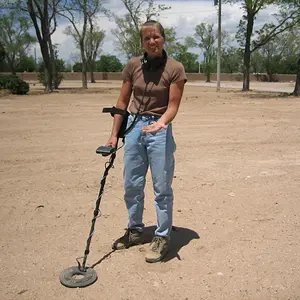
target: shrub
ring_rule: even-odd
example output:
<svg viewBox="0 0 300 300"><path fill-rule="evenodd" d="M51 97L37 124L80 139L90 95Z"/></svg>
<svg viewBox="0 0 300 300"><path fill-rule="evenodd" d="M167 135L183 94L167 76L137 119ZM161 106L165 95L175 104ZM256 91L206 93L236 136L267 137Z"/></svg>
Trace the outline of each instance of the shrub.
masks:
<svg viewBox="0 0 300 300"><path fill-rule="evenodd" d="M29 84L18 77L19 76L13 75L0 75L0 89L7 89L13 94L24 95L28 93L29 89Z"/></svg>
<svg viewBox="0 0 300 300"><path fill-rule="evenodd" d="M55 88L58 88L64 78L63 74L59 72L58 72L56 77L55 78L55 82L53 82ZM43 72L40 73L39 72L37 76L40 83L44 85L42 86L46 86L46 84L45 77Z"/></svg>

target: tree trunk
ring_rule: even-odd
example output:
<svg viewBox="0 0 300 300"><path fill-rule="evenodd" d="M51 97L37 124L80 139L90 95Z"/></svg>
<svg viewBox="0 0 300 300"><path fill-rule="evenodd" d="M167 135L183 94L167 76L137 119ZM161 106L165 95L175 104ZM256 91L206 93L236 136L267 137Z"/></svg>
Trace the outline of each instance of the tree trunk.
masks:
<svg viewBox="0 0 300 300"><path fill-rule="evenodd" d="M89 64L90 77L91 83L96 83L94 73L94 61L91 61Z"/></svg>
<svg viewBox="0 0 300 300"><path fill-rule="evenodd" d="M96 83L94 75L94 71L92 69L90 72L91 83Z"/></svg>
<svg viewBox="0 0 300 300"><path fill-rule="evenodd" d="M82 87L83 89L87 89L88 88L87 83L87 64L86 60L83 60L82 63Z"/></svg>
<svg viewBox="0 0 300 300"><path fill-rule="evenodd" d="M210 83L211 81L211 73L209 72L206 73L207 78L206 82Z"/></svg>
<svg viewBox="0 0 300 300"><path fill-rule="evenodd" d="M49 53L49 49L48 44L50 33L49 34L48 17L48 13L47 9L48 5L48 1L44 0L44 14L40 21L41 31L38 24L39 23L34 9L34 5L32 0L28 0L27 5L28 11L33 23L39 43L44 63L44 67L45 85L45 92L51 92L53 91L52 86L52 76L51 63Z"/></svg>
<svg viewBox="0 0 300 300"><path fill-rule="evenodd" d="M52 81L53 83L53 78L51 62L48 46L47 42L43 41L40 44L41 51L44 63L44 67L45 85L45 92L49 93L53 91L53 86Z"/></svg>
<svg viewBox="0 0 300 300"><path fill-rule="evenodd" d="M82 71L82 87L83 89L87 89L88 88L87 83L87 72L86 71Z"/></svg>
<svg viewBox="0 0 300 300"><path fill-rule="evenodd" d="M204 60L204 72L206 76L207 77L206 82L210 83L211 81L211 63L208 57L205 57Z"/></svg>
<svg viewBox="0 0 300 300"><path fill-rule="evenodd" d="M84 44L83 39L80 44L81 55L82 61L82 87L83 89L87 89L88 88L87 83L87 60L85 54L84 48Z"/></svg>
<svg viewBox="0 0 300 300"><path fill-rule="evenodd" d="M299 57L297 64L297 71L296 80L295 87L293 93L294 96L300 96L300 59Z"/></svg>
<svg viewBox="0 0 300 300"><path fill-rule="evenodd" d="M49 49L51 61L52 80L52 86L54 89L58 89L57 71L56 68L56 58L54 54L53 44L52 43L51 36L49 36Z"/></svg>
<svg viewBox="0 0 300 300"><path fill-rule="evenodd" d="M243 82L243 86L242 91L249 91L250 87L250 70L251 50L251 38L253 30L254 19L254 15L252 13L248 12L247 17L248 23L247 21L246 40L244 52L244 63Z"/></svg>

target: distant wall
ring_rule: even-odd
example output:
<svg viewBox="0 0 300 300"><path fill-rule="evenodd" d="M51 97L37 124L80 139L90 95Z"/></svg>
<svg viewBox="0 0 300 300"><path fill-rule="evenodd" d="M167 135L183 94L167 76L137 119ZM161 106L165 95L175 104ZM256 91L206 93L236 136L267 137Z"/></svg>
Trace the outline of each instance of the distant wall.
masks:
<svg viewBox="0 0 300 300"><path fill-rule="evenodd" d="M121 72L94 72L95 80L121 80ZM221 81L242 81L244 75L236 73L231 74L221 74ZM297 75L291 74L277 74L273 76L277 81L282 82L286 82L295 81ZM205 75L201 73L187 73L188 81L205 81L206 79ZM81 73L75 72L68 72L64 74L64 80L71 80L76 81L81 80ZM23 80L28 81L37 81L37 73L17 73ZM251 81L267 81L267 74L259 74L257 75L251 75L250 78ZM211 80L216 82L217 78L217 74L213 73L211 76ZM88 75L88 80L90 80L89 73ZM5 72L0 74L6 74Z"/></svg>

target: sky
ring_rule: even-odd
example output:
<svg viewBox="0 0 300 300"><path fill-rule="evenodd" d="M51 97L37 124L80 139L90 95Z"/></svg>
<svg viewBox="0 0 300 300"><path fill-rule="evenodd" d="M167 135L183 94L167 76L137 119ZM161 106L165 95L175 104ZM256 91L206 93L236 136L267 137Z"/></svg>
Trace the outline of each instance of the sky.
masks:
<svg viewBox="0 0 300 300"><path fill-rule="evenodd" d="M177 36L183 43L185 36L193 36L196 25L202 22L209 23L214 23L217 29L218 17L218 13L217 6L214 6L213 1L201 0L170 0L166 1L154 1L158 4L164 4L172 8L161 13L157 20L161 22L164 27L175 27ZM68 23L60 21L58 27L53 36L53 42L58 44L59 56L64 59L67 63L73 63L79 60L79 53L71 37L65 36L64 31ZM116 50L115 41L115 37L110 31L115 28L115 24L102 14L97 15L97 23L101 29L105 30L106 34L102 48L102 55L109 54L116 55L124 64L126 57ZM241 3L235 4L222 4L222 29L234 35L237 30L237 26L242 16L243 12L241 8ZM257 28L270 21L274 18L273 14L277 12L275 7L270 7L260 12L255 23ZM126 10L121 0L108 0L109 4L104 6L120 16L125 14ZM200 55L199 49L190 49L190 51ZM40 56L39 48L37 44L37 55Z"/></svg>

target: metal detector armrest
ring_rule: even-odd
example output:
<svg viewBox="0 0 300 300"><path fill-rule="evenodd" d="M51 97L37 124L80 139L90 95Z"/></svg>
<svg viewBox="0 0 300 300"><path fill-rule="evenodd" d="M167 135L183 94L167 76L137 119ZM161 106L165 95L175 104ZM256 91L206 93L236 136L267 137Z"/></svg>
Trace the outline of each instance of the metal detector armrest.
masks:
<svg viewBox="0 0 300 300"><path fill-rule="evenodd" d="M115 107L114 106L110 108L103 108L102 112L105 113L110 113L113 118L115 114L118 114L123 116L123 120L120 127L118 134L118 138L124 138L124 137L126 130L127 125L128 117L129 114L127 110L123 110Z"/></svg>
<svg viewBox="0 0 300 300"><path fill-rule="evenodd" d="M116 114L122 115L126 115L127 114L127 110L123 110L115 107L114 106L110 108L103 108L102 112L105 113L110 113L113 117Z"/></svg>

